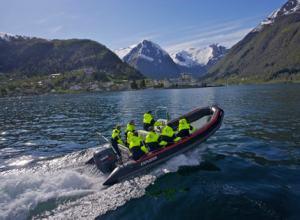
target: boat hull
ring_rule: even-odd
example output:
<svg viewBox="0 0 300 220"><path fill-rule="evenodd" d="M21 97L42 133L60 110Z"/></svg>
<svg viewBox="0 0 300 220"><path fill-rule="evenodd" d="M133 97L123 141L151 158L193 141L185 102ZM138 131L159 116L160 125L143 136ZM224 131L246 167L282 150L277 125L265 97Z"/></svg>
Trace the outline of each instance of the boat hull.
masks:
<svg viewBox="0 0 300 220"><path fill-rule="evenodd" d="M131 161L114 169L112 172L103 184L104 185L112 185L119 182L142 173L147 170L158 164L162 163L174 156L181 154L193 148L198 146L205 141L217 131L221 126L224 114L223 110L215 106L216 107L209 107L205 108L197 109L183 116L184 117L191 122L192 122L202 117L211 116L210 120L201 128L197 130L192 134L188 137L181 140L180 141L162 149L152 152L139 159L138 161ZM175 129L180 119L180 117L169 122L168 124Z"/></svg>

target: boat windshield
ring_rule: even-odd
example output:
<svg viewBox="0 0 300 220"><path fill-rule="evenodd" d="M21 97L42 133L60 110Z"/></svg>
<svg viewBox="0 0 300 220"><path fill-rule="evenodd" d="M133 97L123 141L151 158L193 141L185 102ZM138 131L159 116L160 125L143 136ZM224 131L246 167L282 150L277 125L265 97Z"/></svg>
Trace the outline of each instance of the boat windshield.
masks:
<svg viewBox="0 0 300 220"><path fill-rule="evenodd" d="M170 119L170 115L168 111L167 107L166 107L161 106L157 107L155 112L155 116L157 120L159 119L163 119L169 121Z"/></svg>

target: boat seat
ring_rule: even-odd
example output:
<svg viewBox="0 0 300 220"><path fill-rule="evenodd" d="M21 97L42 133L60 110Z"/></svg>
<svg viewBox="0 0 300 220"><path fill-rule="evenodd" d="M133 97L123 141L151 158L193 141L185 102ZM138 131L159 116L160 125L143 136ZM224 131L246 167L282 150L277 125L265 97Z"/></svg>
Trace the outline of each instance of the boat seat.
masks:
<svg viewBox="0 0 300 220"><path fill-rule="evenodd" d="M144 140L149 132L144 130L139 130L137 131L139 136L143 137Z"/></svg>

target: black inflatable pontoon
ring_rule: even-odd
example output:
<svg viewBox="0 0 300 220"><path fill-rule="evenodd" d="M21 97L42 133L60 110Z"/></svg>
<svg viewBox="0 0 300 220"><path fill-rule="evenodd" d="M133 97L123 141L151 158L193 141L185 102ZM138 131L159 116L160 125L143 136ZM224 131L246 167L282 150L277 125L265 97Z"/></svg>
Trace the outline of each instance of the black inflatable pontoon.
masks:
<svg viewBox="0 0 300 220"><path fill-rule="evenodd" d="M191 135L171 145L150 153L144 156L137 161L133 161L127 155L128 160L124 161L122 165L116 165L116 157L111 148L102 149L102 150L94 155L94 161L97 166L102 172L106 173L112 170L103 185L112 185L121 181L137 175L146 171L156 165L165 161L174 156L182 153L194 147L198 146L216 132L221 125L224 113L223 110L216 106L212 106L214 107L198 108L180 117L185 117L196 129ZM176 129L180 118L177 118L168 122L168 125ZM128 154L128 149L123 146L119 146L123 154Z"/></svg>

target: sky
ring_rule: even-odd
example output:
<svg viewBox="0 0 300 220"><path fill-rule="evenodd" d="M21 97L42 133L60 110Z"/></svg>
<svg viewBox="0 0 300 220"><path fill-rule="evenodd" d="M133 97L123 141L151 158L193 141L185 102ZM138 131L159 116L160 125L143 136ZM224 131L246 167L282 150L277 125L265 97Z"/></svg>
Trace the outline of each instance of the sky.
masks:
<svg viewBox="0 0 300 220"><path fill-rule="evenodd" d="M200 48L215 43L230 47L239 41L273 11L284 4L287 0L25 0L0 0L0 32L51 39L63 39L76 38L91 39L99 42L113 50L129 46L137 43L144 39L150 40L157 43L170 52L190 47Z"/></svg>

